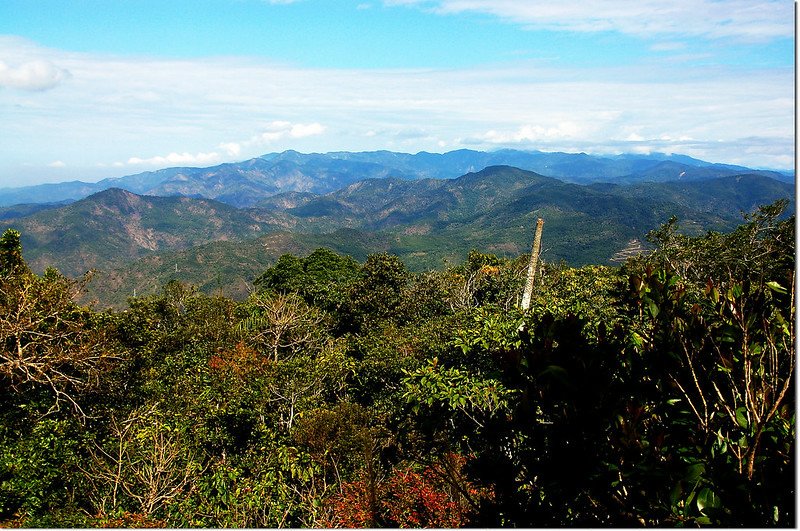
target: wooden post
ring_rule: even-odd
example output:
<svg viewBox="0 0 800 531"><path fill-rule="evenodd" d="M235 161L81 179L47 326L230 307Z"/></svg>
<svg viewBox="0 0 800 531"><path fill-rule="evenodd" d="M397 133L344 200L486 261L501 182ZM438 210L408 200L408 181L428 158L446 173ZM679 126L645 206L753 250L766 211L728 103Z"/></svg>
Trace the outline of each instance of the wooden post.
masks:
<svg viewBox="0 0 800 531"><path fill-rule="evenodd" d="M526 282L522 299L521 306L524 311L530 309L534 281L538 264L538 260L540 252L542 229L544 222L542 218L538 218L534 240L528 269Z"/></svg>

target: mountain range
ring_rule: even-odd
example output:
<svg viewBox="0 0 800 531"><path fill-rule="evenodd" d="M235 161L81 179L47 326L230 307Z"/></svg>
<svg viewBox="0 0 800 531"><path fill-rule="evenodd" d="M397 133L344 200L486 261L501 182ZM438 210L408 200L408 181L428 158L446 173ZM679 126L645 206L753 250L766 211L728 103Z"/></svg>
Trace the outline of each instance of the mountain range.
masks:
<svg viewBox="0 0 800 531"><path fill-rule="evenodd" d="M421 271L461 262L471 248L512 258L528 251L537 217L545 219L542 259L552 262L565 261L571 264L610 263L631 252L631 242L644 242L646 233L677 215L682 232L697 234L708 230L729 231L742 221L742 214L781 198L789 201L789 213L795 212L792 175L708 163L680 155L596 157L580 154L503 151L488 153L463 150L440 155L421 152L415 155L388 152L304 154L291 151L209 168L173 168L86 184L77 182L0 190L0 202L24 201L0 208L0 230L9 226L21 231L26 260L37 273L52 265L73 278L93 269L97 271L88 296L102 305L124 307L127 296L154 292L168 280L177 279L234 297L246 296L254 278L286 251L303 256L322 246L362 260L370 253L384 251L399 255L410 269ZM541 172L520 168L525 165L545 168ZM499 160L515 164L488 164Z"/></svg>
<svg viewBox="0 0 800 531"><path fill-rule="evenodd" d="M0 226L20 229L26 258L36 272L52 265L73 277L92 269L98 270L88 296L104 305L122 307L129 295L151 293L168 280L177 279L234 297L245 297L254 278L286 251L303 255L323 246L362 260L371 252L387 251L399 255L412 270L424 270L461 262L471 247L511 258L528 251L536 218L546 219L542 258L553 263L562 260L571 264L608 263L633 240L644 241L646 233L677 215L683 231L696 234L708 230L728 231L742 221L742 213L779 199L787 199L793 212L794 186L759 172L701 179L627 184L578 184L509 166L491 166L453 179L384 177L363 179L328 193L287 191L263 199L256 207L238 208L217 200L185 196L169 197L142 195L114 187L70 203L55 205L22 205L0 208Z"/></svg>
<svg viewBox="0 0 800 531"><path fill-rule="evenodd" d="M26 204L59 203L78 200L107 189L118 188L143 195L199 197L216 200L237 207L255 206L276 194L288 192L326 194L365 179L390 177L407 180L426 179L451 179L495 165L507 165L578 184L601 183L629 184L641 182L690 181L748 173L762 175L784 182L793 182L795 176L775 171L753 170L739 166L710 163L683 155L623 155L603 157L584 154L533 151L503 150L489 152L459 150L441 154L423 152L410 154L386 151L364 152L340 152L303 154L293 151L274 153L237 163L228 163L206 168L180 167L105 179L95 183L77 181L12 188L0 188L0 206Z"/></svg>

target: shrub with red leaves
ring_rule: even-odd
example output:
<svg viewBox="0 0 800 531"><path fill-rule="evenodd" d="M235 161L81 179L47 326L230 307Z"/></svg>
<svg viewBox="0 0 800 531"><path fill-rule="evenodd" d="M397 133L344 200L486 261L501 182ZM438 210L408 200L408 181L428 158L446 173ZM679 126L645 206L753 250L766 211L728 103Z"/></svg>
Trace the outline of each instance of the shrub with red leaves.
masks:
<svg viewBox="0 0 800 531"><path fill-rule="evenodd" d="M332 527L345 527L354 528L373 527L379 524L391 527L406 528L432 527L439 528L455 528L467 525L473 505L481 498L492 497L489 492L474 485L464 478L462 471L466 458L456 454L448 454L432 465L419 469L407 464L394 468L389 478L375 486L371 494L368 482L361 480L342 484L341 492L329 498L330 516L325 525Z"/></svg>
<svg viewBox="0 0 800 531"><path fill-rule="evenodd" d="M167 526L165 521L152 518L152 517L139 513L124 512L120 517L113 518L111 517L103 517L98 519L97 526L101 528L166 528Z"/></svg>

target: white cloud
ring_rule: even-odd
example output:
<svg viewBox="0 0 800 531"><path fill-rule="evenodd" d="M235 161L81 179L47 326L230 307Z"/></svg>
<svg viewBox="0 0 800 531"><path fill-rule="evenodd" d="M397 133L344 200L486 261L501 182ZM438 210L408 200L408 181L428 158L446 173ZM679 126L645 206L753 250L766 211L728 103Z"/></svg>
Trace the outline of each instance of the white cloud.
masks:
<svg viewBox="0 0 800 531"><path fill-rule="evenodd" d="M259 147L269 145L284 139L300 139L324 134L326 127L316 122L306 124L300 123L294 123L287 121L278 120L271 122L262 128L263 131L253 136L248 141L226 143L219 145L231 155L236 155L240 152L242 148Z"/></svg>
<svg viewBox="0 0 800 531"><path fill-rule="evenodd" d="M584 0L580 1L548 0L527 1L507 0L384 0L387 5L415 5L440 14L456 14L469 11L485 13L535 29L582 32L616 31L641 37L668 35L685 35L718 38L736 37L751 40L767 40L777 38L792 38L794 31L793 3L785 0L636 0Z"/></svg>
<svg viewBox="0 0 800 531"><path fill-rule="evenodd" d="M683 50L687 48L687 44L684 42L671 41L667 42L663 42L655 43L648 48L653 51L660 52L671 52L676 51Z"/></svg>
<svg viewBox="0 0 800 531"><path fill-rule="evenodd" d="M297 124L281 120L276 120L265 127L263 132L255 138L268 143L288 137L293 138L301 138L309 136L320 135L325 131L325 127L318 123L302 124Z"/></svg>
<svg viewBox="0 0 800 531"><path fill-rule="evenodd" d="M66 167L66 165L63 161L59 160L57 160L48 164L49 167L54 168L62 168Z"/></svg>
<svg viewBox="0 0 800 531"><path fill-rule="evenodd" d="M70 177L85 180L121 175L133 166L209 165L258 156L269 150L327 151L392 149L411 152L466 148L495 149L503 146L554 151L619 152L651 145L653 151L663 147L714 162L787 168L794 152L794 70L677 64L656 60L610 68L549 68L547 64L525 62L476 68L359 70L355 69L307 69L257 60L227 57L178 60L95 55L47 49L25 41L0 37L0 56L17 65L44 58L73 73L69 83L38 95L16 90L0 91L0 183L6 185L60 157L69 162ZM122 168L110 161L129 161ZM95 166L105 160L106 168Z"/></svg>
<svg viewBox="0 0 800 531"><path fill-rule="evenodd" d="M7 87L30 91L43 91L53 88L66 79L70 78L70 71L57 67L49 61L39 60L28 61L16 66L13 66L3 61L0 61L0 87Z"/></svg>
<svg viewBox="0 0 800 531"><path fill-rule="evenodd" d="M240 155L242 147L240 143L234 142L230 142L226 143L221 143L218 147L226 151L228 156L235 157Z"/></svg>
<svg viewBox="0 0 800 531"><path fill-rule="evenodd" d="M300 139L323 134L326 128L317 122L307 124L284 121L273 121L266 126L264 131L252 137L248 140L239 142L224 142L217 145L230 158L239 157L244 149L268 145L285 138ZM156 156L148 158L132 157L128 159L128 165L143 165L160 166L180 164L197 165L221 163L222 158L217 151L192 154L187 152L179 153L173 152L165 156Z"/></svg>
<svg viewBox="0 0 800 531"><path fill-rule="evenodd" d="M177 153L173 152L165 156L157 156L145 159L134 157L128 159L128 165L142 165L161 166L181 164L196 165L213 164L220 161L220 156L217 152L192 154L188 153Z"/></svg>
<svg viewBox="0 0 800 531"><path fill-rule="evenodd" d="M578 138L585 128L571 121L564 121L548 127L537 125L524 125L513 131L502 131L490 130L482 136L482 140L494 144L516 144L528 142L545 141Z"/></svg>
<svg viewBox="0 0 800 531"><path fill-rule="evenodd" d="M684 142L694 140L690 136L684 135L680 135L676 137L668 134L662 134L659 138L659 140L667 142Z"/></svg>
<svg viewBox="0 0 800 531"><path fill-rule="evenodd" d="M318 123L313 123L309 124L293 124L288 134L293 138L302 138L312 136L320 135L324 133L325 127Z"/></svg>

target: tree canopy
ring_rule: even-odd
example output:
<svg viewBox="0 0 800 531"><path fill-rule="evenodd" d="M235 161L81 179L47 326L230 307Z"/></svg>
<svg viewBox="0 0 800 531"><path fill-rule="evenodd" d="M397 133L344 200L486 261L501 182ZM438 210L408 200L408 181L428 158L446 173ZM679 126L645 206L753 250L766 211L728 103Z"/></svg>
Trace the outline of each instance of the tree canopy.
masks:
<svg viewBox="0 0 800 531"><path fill-rule="evenodd" d="M171 281L156 295L130 299L126 310L100 312L73 302L84 281L70 280L53 269L36 276L25 265L18 231L8 230L0 239L0 522L7 527L388 527L699 526L795 526L795 307L794 218L781 218L781 203L754 211L734 232L685 237L671 220L651 233L653 252L628 258L620 267L543 264L527 311L519 309L527 258L511 260L472 250L462 264L422 274L411 273L397 256L374 253L363 264L324 248L302 257L285 254L254 280L254 292L243 302L204 294L191 286Z"/></svg>

